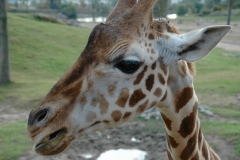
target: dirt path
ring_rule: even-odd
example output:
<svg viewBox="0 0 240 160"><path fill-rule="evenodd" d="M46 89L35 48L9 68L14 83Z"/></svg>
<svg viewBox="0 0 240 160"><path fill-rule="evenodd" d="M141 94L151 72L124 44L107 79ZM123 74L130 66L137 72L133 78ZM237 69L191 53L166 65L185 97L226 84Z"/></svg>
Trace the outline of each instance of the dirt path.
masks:
<svg viewBox="0 0 240 160"><path fill-rule="evenodd" d="M232 44L221 42L216 46L227 51L238 52L240 53L240 46L237 44Z"/></svg>
<svg viewBox="0 0 240 160"><path fill-rule="evenodd" d="M12 105L5 103L0 103L0 125L6 123L12 123L22 121L27 121L28 115L28 111L19 111L12 106Z"/></svg>

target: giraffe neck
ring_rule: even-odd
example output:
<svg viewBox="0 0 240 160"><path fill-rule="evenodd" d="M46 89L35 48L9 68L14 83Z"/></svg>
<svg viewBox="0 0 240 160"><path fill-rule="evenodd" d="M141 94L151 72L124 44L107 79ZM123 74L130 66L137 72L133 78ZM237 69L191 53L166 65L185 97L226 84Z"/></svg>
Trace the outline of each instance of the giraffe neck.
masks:
<svg viewBox="0 0 240 160"><path fill-rule="evenodd" d="M173 103L168 106L167 105L159 107L161 111L162 116L165 123L166 132L167 146L167 154L169 160L197 160L201 159L210 160L220 160L220 159L208 144L204 138L201 128L200 120L198 117L198 100L192 87L187 87L182 90L180 97L179 96ZM192 98L188 101L184 101L189 95L185 94L190 92L194 92ZM169 108L174 108L172 110Z"/></svg>
<svg viewBox="0 0 240 160"><path fill-rule="evenodd" d="M184 71L188 76L183 75L179 76L174 76L177 74L168 75L168 88L165 95L161 101L157 106L160 110L165 123L167 144L167 153L169 160L221 160L216 154L210 147L204 138L201 128L200 120L198 117L198 99L195 93L193 85L193 78L190 74L188 67L185 67L186 71ZM170 68L170 73L182 73L182 71L177 69L177 70ZM181 63L175 65L181 65L183 64L187 66L186 64L181 62ZM183 66L179 68L184 68Z"/></svg>

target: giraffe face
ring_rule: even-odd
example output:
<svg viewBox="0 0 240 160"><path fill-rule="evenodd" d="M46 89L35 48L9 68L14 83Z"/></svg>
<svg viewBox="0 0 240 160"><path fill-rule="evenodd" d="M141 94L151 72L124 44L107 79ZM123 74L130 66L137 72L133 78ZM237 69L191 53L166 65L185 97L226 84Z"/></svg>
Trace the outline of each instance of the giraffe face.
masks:
<svg viewBox="0 0 240 160"><path fill-rule="evenodd" d="M29 133L35 144L34 148L38 154L49 155L56 154L64 150L70 143L74 139L97 130L110 127L126 121L141 113L145 110L154 106L159 102L164 95L166 88L166 80L168 72L167 67L160 63L154 47L154 40L144 34L144 38L140 37L134 39L134 36L128 38L124 35L117 39L112 38L112 41L101 44L102 39L113 33L105 33L107 29L105 24L99 24L93 31L87 46L76 63L73 66L56 84L38 106L30 113L28 125ZM93 45L101 46L97 50L92 48ZM101 54L104 50L105 54Z"/></svg>
<svg viewBox="0 0 240 160"><path fill-rule="evenodd" d="M215 27L195 31L188 34L178 35L176 29L170 26L165 19L158 21L153 21L151 10L156 0L123 0L119 0L118 4L113 12L108 18L107 23L97 25L93 30L89 38L88 44L76 62L64 76L57 82L46 96L30 113L28 123L28 128L29 134L34 144L34 149L38 154L45 155L52 155L60 153L67 148L73 139L79 137L97 130L110 127L126 121L141 113L145 110L154 106L158 103L166 98L166 91L168 87L167 81L169 73L169 66L181 59L192 62L203 57L207 54L202 54L202 46L209 50L217 41L211 40L206 46L202 45L209 39L205 34L214 35L221 37L220 29ZM186 42L187 38L191 39L192 43ZM195 56L190 53L196 51Z"/></svg>

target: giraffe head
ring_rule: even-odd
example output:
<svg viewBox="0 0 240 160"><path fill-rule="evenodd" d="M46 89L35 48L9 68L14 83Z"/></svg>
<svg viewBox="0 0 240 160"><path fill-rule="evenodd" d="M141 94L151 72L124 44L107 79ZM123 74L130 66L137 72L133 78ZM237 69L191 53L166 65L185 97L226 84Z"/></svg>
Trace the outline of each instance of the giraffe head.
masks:
<svg viewBox="0 0 240 160"><path fill-rule="evenodd" d="M181 60L192 62L205 57L230 29L228 26L215 26L197 30L184 34L178 34L175 28L170 26L166 19L156 20L152 20L152 8L157 0L119 0L113 11L109 16L106 23L97 25L93 30L90 36L87 44L84 50L76 62L69 70L53 87L45 97L30 113L28 123L28 128L29 134L34 144L34 149L38 154L45 155L53 155L61 152L66 149L72 140L76 138L95 131L113 126L126 121L133 117L154 106L162 100L167 89L167 80L169 73L168 67Z"/></svg>

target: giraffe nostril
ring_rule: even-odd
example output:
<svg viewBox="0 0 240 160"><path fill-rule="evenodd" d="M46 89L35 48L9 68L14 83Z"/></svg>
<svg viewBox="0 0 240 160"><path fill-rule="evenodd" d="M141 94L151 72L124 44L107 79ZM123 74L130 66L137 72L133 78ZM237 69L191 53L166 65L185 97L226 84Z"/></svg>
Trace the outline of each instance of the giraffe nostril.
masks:
<svg viewBox="0 0 240 160"><path fill-rule="evenodd" d="M46 118L48 113L48 109L46 108L44 109L43 109L37 112L34 117L34 123L36 124L42 121Z"/></svg>

